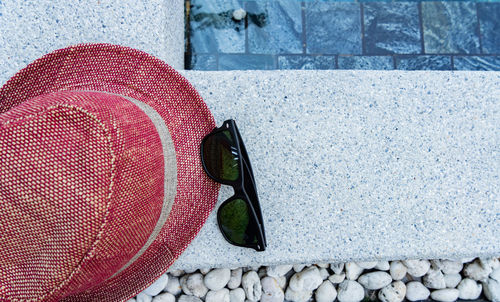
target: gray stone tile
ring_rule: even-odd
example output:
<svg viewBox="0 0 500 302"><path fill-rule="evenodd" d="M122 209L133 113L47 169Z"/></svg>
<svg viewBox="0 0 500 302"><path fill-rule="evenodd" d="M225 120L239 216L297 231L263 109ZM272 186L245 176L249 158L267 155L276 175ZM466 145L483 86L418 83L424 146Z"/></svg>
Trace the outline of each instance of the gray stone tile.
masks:
<svg viewBox="0 0 500 302"><path fill-rule="evenodd" d="M482 45L482 49L483 53L492 54L500 54L500 3L478 3L477 6L480 26Z"/></svg>
<svg viewBox="0 0 500 302"><path fill-rule="evenodd" d="M280 0L275 1L270 1L248 2L246 6L248 14L248 45L250 53L263 54L302 53L302 9L300 1Z"/></svg>
<svg viewBox="0 0 500 302"><path fill-rule="evenodd" d="M216 55L194 54L192 54L190 60L190 64L189 69L196 70L217 70L217 60Z"/></svg>
<svg viewBox="0 0 500 302"><path fill-rule="evenodd" d="M365 54L414 54L421 53L421 40L418 11L417 3L406 2L408 3L366 3L363 5L364 15L364 28Z"/></svg>
<svg viewBox="0 0 500 302"><path fill-rule="evenodd" d="M402 70L450 70L452 69L450 56L430 55L421 55L417 56L408 56L400 57L398 56L395 58L396 62L396 68Z"/></svg>
<svg viewBox="0 0 500 302"><path fill-rule="evenodd" d="M243 55L235 54L221 54L219 57L219 63L218 70L255 70L276 69L274 56L268 55L253 55L241 54Z"/></svg>
<svg viewBox="0 0 500 302"><path fill-rule="evenodd" d="M245 26L244 21L237 22L232 19L232 12L237 9L243 6L242 1L234 0L213 0L209 1L191 0L190 19L190 40L191 52L196 53L245 53Z"/></svg>
<svg viewBox="0 0 500 302"><path fill-rule="evenodd" d="M338 56L338 69L355 69L378 70L389 70L394 69L393 58L390 56Z"/></svg>
<svg viewBox="0 0 500 302"><path fill-rule="evenodd" d="M306 2L305 20L306 24L306 43L307 53L314 54L361 54L362 50L361 37L360 5L356 3L315 2Z"/></svg>
<svg viewBox="0 0 500 302"><path fill-rule="evenodd" d="M430 54L459 53L470 54L475 54L480 52L480 48L476 8L476 4L471 2L422 2L422 15L424 34L424 45L425 53Z"/></svg>
<svg viewBox="0 0 500 302"><path fill-rule="evenodd" d="M500 56L455 56L454 59L454 70L474 70L495 71L500 71Z"/></svg>
<svg viewBox="0 0 500 302"><path fill-rule="evenodd" d="M300 56L295 55L293 56L278 56L278 69L292 69L315 70L320 70L335 69L335 56L314 56L310 55Z"/></svg>

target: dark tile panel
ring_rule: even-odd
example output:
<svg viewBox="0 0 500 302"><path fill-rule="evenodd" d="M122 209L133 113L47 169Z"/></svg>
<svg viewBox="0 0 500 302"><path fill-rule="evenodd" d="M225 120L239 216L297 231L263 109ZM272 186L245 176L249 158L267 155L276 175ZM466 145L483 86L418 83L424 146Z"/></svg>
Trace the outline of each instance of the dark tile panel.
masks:
<svg viewBox="0 0 500 302"><path fill-rule="evenodd" d="M494 71L500 71L500 56L454 56L454 70L473 70Z"/></svg>
<svg viewBox="0 0 500 302"><path fill-rule="evenodd" d="M481 36L482 40L482 47L483 53L490 54L500 54L500 2L496 3L478 3L477 5Z"/></svg>
<svg viewBox="0 0 500 302"><path fill-rule="evenodd" d="M452 70L451 58L450 56L430 55L419 55L417 56L396 56L396 68L402 70Z"/></svg>
<svg viewBox="0 0 500 302"><path fill-rule="evenodd" d="M335 56L323 56L301 55L298 56L294 55L288 56L278 56L278 69L309 69L307 70L315 69L320 70L331 69L335 69L336 65L335 60Z"/></svg>
<svg viewBox="0 0 500 302"><path fill-rule="evenodd" d="M338 56L338 69L350 69L383 70L389 70L394 69L394 65L392 56Z"/></svg>
<svg viewBox="0 0 500 302"><path fill-rule="evenodd" d="M275 57L271 55L266 55L228 54L221 54L219 57L219 63L218 70L257 70L276 69Z"/></svg>
<svg viewBox="0 0 500 302"><path fill-rule="evenodd" d="M190 59L190 66L185 67L188 69L203 70L217 70L217 62L216 55L194 54L192 54L189 59Z"/></svg>

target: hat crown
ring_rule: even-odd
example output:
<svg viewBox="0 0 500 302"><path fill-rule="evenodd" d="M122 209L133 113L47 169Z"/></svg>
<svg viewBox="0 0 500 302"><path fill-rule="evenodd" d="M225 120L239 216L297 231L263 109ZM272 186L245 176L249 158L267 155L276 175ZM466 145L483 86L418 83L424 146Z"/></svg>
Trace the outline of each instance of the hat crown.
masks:
<svg viewBox="0 0 500 302"><path fill-rule="evenodd" d="M108 278L117 271L140 250L152 232L160 215L163 199L164 164L161 141L151 120L136 105L122 97L105 93L82 91L64 91L44 95L31 99L0 115L0 228L3 233L0 239L0 278L3 282L0 288L0 297L12 297L39 300L49 297L64 287L66 295L82 291Z"/></svg>

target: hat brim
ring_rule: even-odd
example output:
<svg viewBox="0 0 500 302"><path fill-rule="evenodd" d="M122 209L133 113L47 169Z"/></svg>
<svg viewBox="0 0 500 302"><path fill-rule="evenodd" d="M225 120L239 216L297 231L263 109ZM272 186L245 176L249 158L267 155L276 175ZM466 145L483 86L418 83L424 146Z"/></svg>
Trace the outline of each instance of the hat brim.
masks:
<svg viewBox="0 0 500 302"><path fill-rule="evenodd" d="M202 169L199 154L200 143L205 135L215 128L215 120L201 97L187 80L164 62L144 52L124 46L98 43L100 44L81 44L54 51L33 62L13 76L0 90L0 114L31 98L48 93L65 90L87 90L107 92L127 96L145 103L157 111L163 119L174 142L177 167L177 186L175 200L168 218L156 238L142 255L124 270L100 284L82 293L65 297L62 301L124 301L142 291L164 273L181 254L197 234L215 206L220 185L209 179Z"/></svg>

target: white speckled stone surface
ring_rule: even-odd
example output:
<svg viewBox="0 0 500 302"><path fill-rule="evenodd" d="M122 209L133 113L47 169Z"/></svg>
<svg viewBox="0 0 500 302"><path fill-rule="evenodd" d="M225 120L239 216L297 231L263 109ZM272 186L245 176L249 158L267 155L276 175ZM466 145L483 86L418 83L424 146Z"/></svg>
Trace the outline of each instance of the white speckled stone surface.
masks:
<svg viewBox="0 0 500 302"><path fill-rule="evenodd" d="M495 255L500 254L498 235L500 228L499 176L500 104L500 72L308 71L280 71L206 72L184 71L184 75L194 84L212 111L219 126L226 118L235 118L245 142L254 169L264 217L268 241L268 250L261 253L228 244L219 232L214 211L200 233L172 268L229 267L286 263L309 263L357 260L413 258L448 258ZM221 191L219 203L231 195L232 189Z"/></svg>
<svg viewBox="0 0 500 302"><path fill-rule="evenodd" d="M60 1L35 1L1 0L0 8L0 83L3 83L16 72L34 60L51 51L74 44L92 42L102 42L125 45L145 51L158 57L177 69L184 69L184 0L153 0L149 1L125 0L116 1L110 0L101 0L79 1L74 0Z"/></svg>

